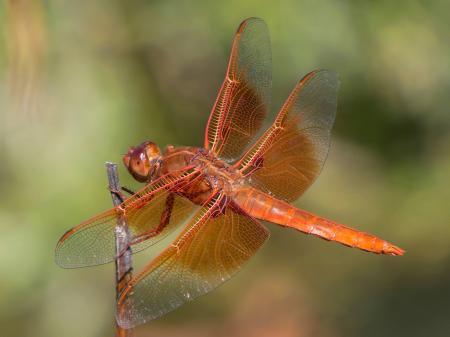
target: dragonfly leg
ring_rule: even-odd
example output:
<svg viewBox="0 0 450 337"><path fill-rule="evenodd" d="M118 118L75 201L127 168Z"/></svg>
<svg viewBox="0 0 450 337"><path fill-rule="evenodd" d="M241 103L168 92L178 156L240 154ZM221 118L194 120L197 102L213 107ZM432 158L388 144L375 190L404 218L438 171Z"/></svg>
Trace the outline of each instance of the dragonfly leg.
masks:
<svg viewBox="0 0 450 337"><path fill-rule="evenodd" d="M122 185L121 190L127 193L131 196L135 194L136 194L136 192L129 188L125 186L123 186Z"/></svg>
<svg viewBox="0 0 450 337"><path fill-rule="evenodd" d="M120 189L120 190L113 189L109 189L111 193L115 194L121 201L122 202L126 200L127 199L124 193L121 192L123 191L132 196L136 194L136 192L129 188L125 186L121 186ZM139 194L138 197L140 197Z"/></svg>
<svg viewBox="0 0 450 337"><path fill-rule="evenodd" d="M124 194L123 194L121 190L116 189L112 188L109 188L110 193L115 195L120 201L122 204L126 199L126 198Z"/></svg>
<svg viewBox="0 0 450 337"><path fill-rule="evenodd" d="M172 193L167 196L165 203L164 209L161 215L159 225L155 228L149 230L140 234L136 237L132 239L129 245L116 255L116 259L123 255L130 246L136 245L160 234L169 223L173 208L174 205L175 195Z"/></svg>
<svg viewBox="0 0 450 337"><path fill-rule="evenodd" d="M139 235L139 236L132 240L131 244L133 245L139 243L156 236L161 233L168 224L169 224L174 204L174 194L172 193L167 196L165 203L165 206L160 218L160 222L158 227L145 232Z"/></svg>

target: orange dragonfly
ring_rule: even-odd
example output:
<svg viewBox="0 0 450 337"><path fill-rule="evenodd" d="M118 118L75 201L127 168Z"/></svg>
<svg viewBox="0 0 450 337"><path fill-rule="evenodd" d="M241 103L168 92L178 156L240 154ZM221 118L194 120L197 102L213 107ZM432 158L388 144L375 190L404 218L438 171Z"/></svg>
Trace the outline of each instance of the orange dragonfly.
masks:
<svg viewBox="0 0 450 337"><path fill-rule="evenodd" d="M318 176L328 152L330 140L330 131L335 118L339 80L335 73L325 70L317 70L308 74L299 81L269 128L261 131L264 120L269 117L271 82L271 51L267 27L261 19L249 18L240 25L234 39L226 75L207 123L203 148L167 146L163 152L152 142L148 141L129 149L122 159L130 174L145 186L118 206L92 218L65 233L58 242L56 249L56 263L65 268L83 267L111 262L116 258L114 232L117 220L125 216L133 239L130 243L134 254L156 243L178 228L183 228L174 241L129 282L117 300L117 321L122 327L129 328L159 317L189 301L212 290L236 274L269 238L269 231L260 221L266 221L369 252L393 255L403 255L402 249L373 235L361 232L294 207L290 203L302 195Z"/></svg>

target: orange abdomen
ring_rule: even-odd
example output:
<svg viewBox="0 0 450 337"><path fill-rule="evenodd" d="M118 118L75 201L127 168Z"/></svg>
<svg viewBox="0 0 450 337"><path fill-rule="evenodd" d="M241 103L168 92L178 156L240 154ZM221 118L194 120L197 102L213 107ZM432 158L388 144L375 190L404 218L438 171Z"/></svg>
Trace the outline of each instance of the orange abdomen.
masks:
<svg viewBox="0 0 450 337"><path fill-rule="evenodd" d="M294 228L304 233L314 235L326 240L336 241L344 245L379 254L398 255L403 255L404 251L400 248L392 244L373 235L356 230L296 208L285 202L272 197L260 191L253 188L243 188L235 192L234 196L234 200L236 204L249 214L255 218L278 224L282 226Z"/></svg>

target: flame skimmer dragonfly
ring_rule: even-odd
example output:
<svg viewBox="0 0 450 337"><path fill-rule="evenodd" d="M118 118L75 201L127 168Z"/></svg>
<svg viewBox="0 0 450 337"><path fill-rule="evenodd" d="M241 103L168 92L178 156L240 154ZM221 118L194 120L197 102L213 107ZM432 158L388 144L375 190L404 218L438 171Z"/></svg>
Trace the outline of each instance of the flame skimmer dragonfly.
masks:
<svg viewBox="0 0 450 337"><path fill-rule="evenodd" d="M269 237L269 232L260 220L266 221L370 252L402 256L403 250L373 235L356 230L301 210L289 204L303 194L319 174L328 152L331 128L335 117L339 82L336 74L326 70L316 70L302 77L267 130L259 131L269 114L271 83L271 56L269 35L264 20L250 17L240 25L234 39L226 75L207 123L203 148L168 146L162 153L154 142L147 141L136 147L131 147L123 158L124 164L136 180L146 185L118 206L92 218L65 233L58 242L56 249L56 261L61 267L72 268L102 264L115 260L114 226L121 215L126 218L132 237L131 246L133 253L151 246L181 226L181 232L173 242L128 283L118 300L117 320L121 326L128 328L156 318L213 289L231 277L253 256Z"/></svg>

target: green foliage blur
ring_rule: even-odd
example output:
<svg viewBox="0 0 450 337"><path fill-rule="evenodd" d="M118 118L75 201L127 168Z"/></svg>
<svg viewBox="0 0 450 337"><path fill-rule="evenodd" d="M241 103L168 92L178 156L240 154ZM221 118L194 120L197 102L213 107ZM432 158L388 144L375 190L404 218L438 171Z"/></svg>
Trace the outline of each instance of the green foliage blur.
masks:
<svg viewBox="0 0 450 337"><path fill-rule="evenodd" d="M136 336L280 336L374 337L379 336L449 336L450 332L450 40L450 1L387 1L287 0L175 1L102 0L92 1L3 1L0 6L0 231L0 336L79 337L110 336L114 335L114 265L63 271L53 263L54 246L61 234L81 221L111 206L104 165L107 160L119 163L127 148L149 138L161 145L202 145L203 129L225 71L233 35L240 21L249 16L264 17L270 29L273 49L273 108L277 110L301 76L318 67L337 71L342 81L330 155L319 179L295 205L377 235L406 249L406 256L399 258L373 255L272 226L272 240L238 276L215 291L154 322L136 329ZM137 270L162 247L157 247L138 256ZM122 184L136 187L121 165Z"/></svg>

